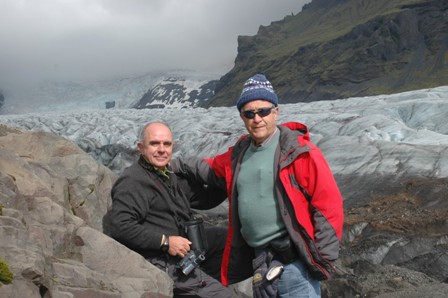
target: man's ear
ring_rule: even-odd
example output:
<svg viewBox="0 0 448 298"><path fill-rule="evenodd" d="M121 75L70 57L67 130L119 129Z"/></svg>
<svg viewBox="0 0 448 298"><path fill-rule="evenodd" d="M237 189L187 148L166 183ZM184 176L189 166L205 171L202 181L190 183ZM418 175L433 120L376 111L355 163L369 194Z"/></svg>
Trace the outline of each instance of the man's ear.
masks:
<svg viewBox="0 0 448 298"><path fill-rule="evenodd" d="M139 142L137 145L138 148L141 152L143 148L143 144Z"/></svg>

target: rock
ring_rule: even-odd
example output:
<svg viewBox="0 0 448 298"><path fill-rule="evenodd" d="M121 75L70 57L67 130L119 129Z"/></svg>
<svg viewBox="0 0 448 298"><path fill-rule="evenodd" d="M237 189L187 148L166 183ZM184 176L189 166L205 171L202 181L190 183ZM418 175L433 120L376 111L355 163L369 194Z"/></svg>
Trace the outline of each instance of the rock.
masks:
<svg viewBox="0 0 448 298"><path fill-rule="evenodd" d="M348 274L336 278L323 284L323 297L442 297L441 293L447 289L446 281L448 277L448 236L447 179L437 179L401 177L390 181L397 182L397 186L391 190L390 184L383 180L385 188L389 188L387 196L378 191L371 194L360 203L353 201L345 202L345 223L341 254L338 264Z"/></svg>
<svg viewBox="0 0 448 298"><path fill-rule="evenodd" d="M107 168L99 164L91 157L70 141L52 134L39 132L23 132L0 124L0 258L6 261L14 275L13 283L0 287L0 297L172 297L172 281L167 275L148 262L142 257L104 234L102 220L111 204L110 189L117 176Z"/></svg>

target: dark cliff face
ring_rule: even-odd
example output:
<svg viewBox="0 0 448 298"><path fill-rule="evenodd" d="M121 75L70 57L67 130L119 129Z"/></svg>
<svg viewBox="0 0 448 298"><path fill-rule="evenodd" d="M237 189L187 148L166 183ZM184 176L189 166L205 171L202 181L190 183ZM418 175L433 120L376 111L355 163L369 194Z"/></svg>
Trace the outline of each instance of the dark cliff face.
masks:
<svg viewBox="0 0 448 298"><path fill-rule="evenodd" d="M295 16L289 16L266 27L261 26L256 36L239 36L238 41L238 54L235 60L235 67L219 81L213 100L209 102L209 106L231 106L235 104L245 80L257 72L265 73L274 85L282 103L304 102L352 97L394 93L448 84L448 64L446 60L448 45L448 1L406 0L333 0L327 1L315 0L303 7L303 11Z"/></svg>

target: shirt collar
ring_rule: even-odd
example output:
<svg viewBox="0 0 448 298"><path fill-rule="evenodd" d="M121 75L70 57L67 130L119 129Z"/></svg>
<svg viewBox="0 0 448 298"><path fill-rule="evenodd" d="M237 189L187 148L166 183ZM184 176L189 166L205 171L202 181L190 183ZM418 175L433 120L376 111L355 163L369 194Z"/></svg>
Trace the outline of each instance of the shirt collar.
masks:
<svg viewBox="0 0 448 298"><path fill-rule="evenodd" d="M139 161L142 166L147 169L155 172L164 177L168 178L168 179L170 178L168 174L173 172L169 171L168 166L163 167L165 168L160 168L156 167L147 161L145 157L142 155L140 155L140 157Z"/></svg>

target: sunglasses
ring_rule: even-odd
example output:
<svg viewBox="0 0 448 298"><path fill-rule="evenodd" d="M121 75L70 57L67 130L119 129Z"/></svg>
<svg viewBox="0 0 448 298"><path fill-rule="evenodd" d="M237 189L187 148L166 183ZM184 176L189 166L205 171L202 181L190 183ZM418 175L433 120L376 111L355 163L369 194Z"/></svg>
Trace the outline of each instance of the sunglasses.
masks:
<svg viewBox="0 0 448 298"><path fill-rule="evenodd" d="M274 106L267 108L262 108L255 110L246 110L241 112L241 113L245 118L249 119L253 119L257 114L261 117L265 117L271 114L272 110L276 107Z"/></svg>

